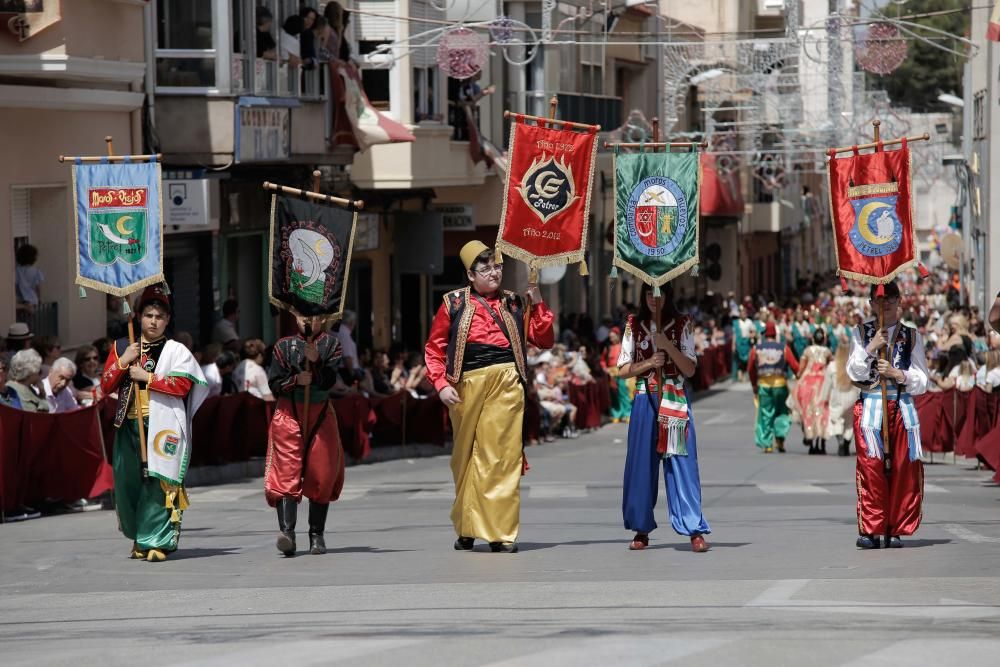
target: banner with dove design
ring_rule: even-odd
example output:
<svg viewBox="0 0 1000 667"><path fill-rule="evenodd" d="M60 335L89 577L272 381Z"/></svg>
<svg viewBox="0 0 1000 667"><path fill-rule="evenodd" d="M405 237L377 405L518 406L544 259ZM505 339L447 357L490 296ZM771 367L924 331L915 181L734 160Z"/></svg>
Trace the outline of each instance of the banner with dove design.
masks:
<svg viewBox="0 0 1000 667"><path fill-rule="evenodd" d="M304 316L322 315L340 318L344 308L357 215L356 211L306 200L275 194L272 199L270 239L270 253L269 300L274 305Z"/></svg>
<svg viewBox="0 0 1000 667"><path fill-rule="evenodd" d="M73 188L75 197L74 211L77 252L77 271L76 284L119 296L126 296L151 284L163 281L162 260L163 241L161 183L161 170L159 162L85 163L77 160L72 167Z"/></svg>
<svg viewBox="0 0 1000 667"><path fill-rule="evenodd" d="M829 155L828 171L831 213L839 276L872 284L882 284L890 281L904 269L917 264L911 177L911 153L904 139L899 149L886 151L880 144L874 153L860 154L856 151L840 159L832 151Z"/></svg>
<svg viewBox="0 0 1000 667"><path fill-rule="evenodd" d="M505 192L496 246L497 251L525 262L533 269L576 262L584 262L587 238L599 126L584 126L583 130L529 125L522 116L515 114L511 129Z"/></svg>

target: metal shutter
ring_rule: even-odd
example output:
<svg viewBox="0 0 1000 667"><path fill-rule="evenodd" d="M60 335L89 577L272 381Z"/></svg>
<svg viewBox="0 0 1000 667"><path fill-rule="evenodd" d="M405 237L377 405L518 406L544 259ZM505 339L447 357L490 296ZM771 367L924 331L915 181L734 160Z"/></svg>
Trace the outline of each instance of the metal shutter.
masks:
<svg viewBox="0 0 1000 667"><path fill-rule="evenodd" d="M413 43L415 47L411 52L411 66L427 68L436 66L436 47L422 46L430 41L437 42L443 33L437 33L417 39ZM426 0L409 0L410 17L416 19L431 19L435 21L445 20L445 13L432 7ZM408 21L410 35L415 35L442 27L441 24L422 21Z"/></svg>
<svg viewBox="0 0 1000 667"><path fill-rule="evenodd" d="M359 41L381 41L388 40L393 42L396 38L396 21L391 18L395 13L395 0L359 0L357 7L360 12L371 12L385 16L373 16L369 14L358 13L351 17L351 22L357 21L357 37Z"/></svg>
<svg viewBox="0 0 1000 667"><path fill-rule="evenodd" d="M12 238L30 238L31 224L30 188L18 187L11 188L11 206Z"/></svg>

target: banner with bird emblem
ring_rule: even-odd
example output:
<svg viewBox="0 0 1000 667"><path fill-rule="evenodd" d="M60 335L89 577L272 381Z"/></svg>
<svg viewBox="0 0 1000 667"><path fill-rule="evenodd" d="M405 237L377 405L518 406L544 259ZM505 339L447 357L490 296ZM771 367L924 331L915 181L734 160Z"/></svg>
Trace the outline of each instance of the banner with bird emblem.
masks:
<svg viewBox="0 0 1000 667"><path fill-rule="evenodd" d="M533 274L541 267L581 262L581 275L587 275L585 257L593 179L597 148L596 136L600 126L546 127L527 124L522 116L514 113L511 129L504 202L496 246L497 254L503 253L527 263Z"/></svg>
<svg viewBox="0 0 1000 667"><path fill-rule="evenodd" d="M904 138L899 149L886 151L880 143L874 153L860 154L856 149L846 157L838 158L833 150L829 152L828 171L831 213L839 275L843 278L874 284L883 284L890 281L903 270L916 264L911 175L911 153Z"/></svg>
<svg viewBox="0 0 1000 667"><path fill-rule="evenodd" d="M325 315L337 319L343 314L357 217L355 210L277 194L273 194L271 206L269 300L275 306L304 316Z"/></svg>
<svg viewBox="0 0 1000 667"><path fill-rule="evenodd" d="M630 273L650 285L658 287L695 266L699 260L699 209L701 174L701 155L697 152L643 152L631 154L621 153L616 146L614 157L615 227L614 266Z"/></svg>
<svg viewBox="0 0 1000 667"><path fill-rule="evenodd" d="M159 162L85 163L77 159L72 168L73 187L75 198L74 210L77 253L77 285L123 297L164 279L162 268L163 234L162 222L161 169Z"/></svg>

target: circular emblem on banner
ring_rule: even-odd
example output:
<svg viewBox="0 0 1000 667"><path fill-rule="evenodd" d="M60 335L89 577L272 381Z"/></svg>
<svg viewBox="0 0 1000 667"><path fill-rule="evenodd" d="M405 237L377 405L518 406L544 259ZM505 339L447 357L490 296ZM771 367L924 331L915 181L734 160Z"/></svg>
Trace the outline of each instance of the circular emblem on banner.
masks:
<svg viewBox="0 0 1000 667"><path fill-rule="evenodd" d="M633 247L644 255L652 257L662 257L674 252L684 239L688 228L688 203L683 190L674 180L661 176L652 176L643 180L633 188L627 205L626 216L627 227Z"/></svg>
<svg viewBox="0 0 1000 667"><path fill-rule="evenodd" d="M643 350L647 350L649 346L649 344L648 340L642 340L640 344L640 348Z"/></svg>
<svg viewBox="0 0 1000 667"><path fill-rule="evenodd" d="M170 430L164 430L157 433L153 440L153 446L155 453L164 458L173 458L177 454L179 446L179 435L176 431Z"/></svg>
<svg viewBox="0 0 1000 667"><path fill-rule="evenodd" d="M850 200L855 213L855 221L849 233L849 237L853 246L862 254L869 257L879 257L891 254L899 248L902 240L903 228L896 211L897 195L873 197Z"/></svg>
<svg viewBox="0 0 1000 667"><path fill-rule="evenodd" d="M517 189L525 202L540 218L542 223L546 223L553 217L564 211L576 201L575 184L571 167L565 161L565 157L557 160L554 155L546 158L544 153L541 158L536 158L522 178L522 185Z"/></svg>

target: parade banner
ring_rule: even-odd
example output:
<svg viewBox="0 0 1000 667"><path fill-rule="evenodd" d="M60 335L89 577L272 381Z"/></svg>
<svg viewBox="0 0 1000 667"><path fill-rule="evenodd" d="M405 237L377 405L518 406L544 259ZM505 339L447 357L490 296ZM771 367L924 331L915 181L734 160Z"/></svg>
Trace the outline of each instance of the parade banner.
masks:
<svg viewBox="0 0 1000 667"><path fill-rule="evenodd" d="M269 300L275 306L304 316L327 315L338 319L343 313L357 218L356 211L274 193L272 197L269 262L271 268L269 278Z"/></svg>
<svg viewBox="0 0 1000 667"><path fill-rule="evenodd" d="M615 225L614 250L614 266L630 273L650 285L658 287L698 264L699 258L699 207L701 176L701 155L697 152L641 152L633 154L620 154L616 147L614 157Z"/></svg>
<svg viewBox="0 0 1000 667"><path fill-rule="evenodd" d="M835 151L829 151L828 172L831 214L839 276L872 284L883 284L893 280L898 273L916 264L911 175L911 153L904 138L899 149L887 151L880 144L874 153L860 154L855 150L847 157L837 159Z"/></svg>
<svg viewBox="0 0 1000 667"><path fill-rule="evenodd" d="M496 246L497 253L503 253L525 262L533 271L541 267L581 262L581 275L586 275L585 255L593 177L597 149L596 134L600 127L573 125L584 130L560 129L526 124L523 116L514 113L509 148L504 201Z"/></svg>
<svg viewBox="0 0 1000 667"><path fill-rule="evenodd" d="M76 284L119 296L125 296L164 279L162 269L163 238L161 184L161 168L159 162L84 163L78 158L72 168L77 256Z"/></svg>

